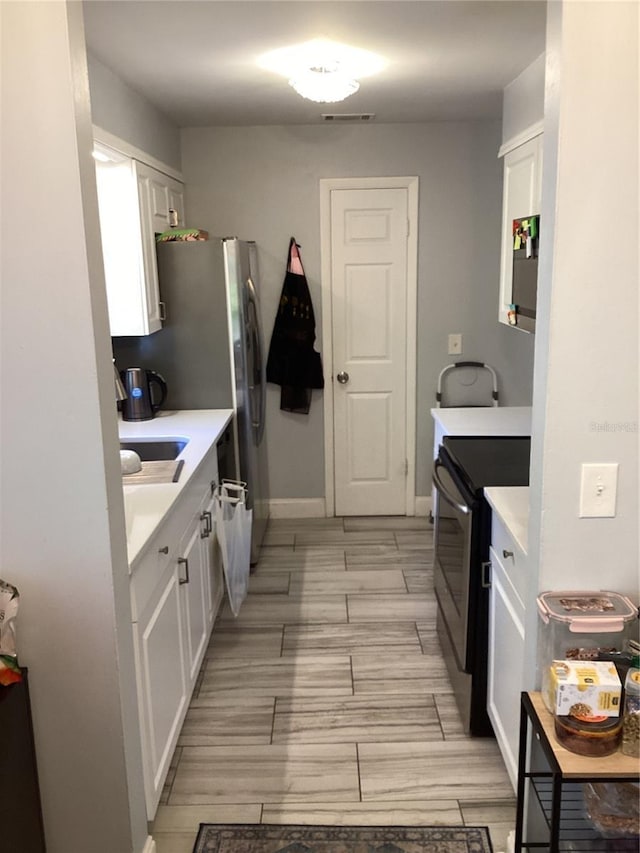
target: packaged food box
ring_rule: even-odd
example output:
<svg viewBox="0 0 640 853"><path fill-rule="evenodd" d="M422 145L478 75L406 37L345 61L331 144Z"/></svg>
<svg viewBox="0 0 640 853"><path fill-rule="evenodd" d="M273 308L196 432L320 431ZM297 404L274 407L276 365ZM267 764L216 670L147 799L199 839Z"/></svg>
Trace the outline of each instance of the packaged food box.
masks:
<svg viewBox="0 0 640 853"><path fill-rule="evenodd" d="M595 718L620 717L622 686L614 664L602 661L592 661L556 660L551 664L549 676L549 701L556 716L569 716L591 722Z"/></svg>
<svg viewBox="0 0 640 853"><path fill-rule="evenodd" d="M539 620L537 664L543 699L549 711L553 712L552 702L553 694L549 684L550 666L553 660L595 661L605 655L623 651L628 640L638 639L639 626L637 609L627 597L611 591L579 591L571 590L546 592L539 594L537 601Z"/></svg>

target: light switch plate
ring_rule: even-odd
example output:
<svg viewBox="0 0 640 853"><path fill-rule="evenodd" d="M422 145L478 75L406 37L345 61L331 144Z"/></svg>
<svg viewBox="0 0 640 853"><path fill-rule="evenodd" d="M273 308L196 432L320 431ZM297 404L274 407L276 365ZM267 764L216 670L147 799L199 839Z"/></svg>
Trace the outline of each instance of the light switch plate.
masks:
<svg viewBox="0 0 640 853"><path fill-rule="evenodd" d="M458 333L456 334L448 334L448 354L452 355L461 354L462 352L462 335Z"/></svg>
<svg viewBox="0 0 640 853"><path fill-rule="evenodd" d="M603 463L601 464L582 464L579 517L615 517L616 513L617 481L619 463Z"/></svg>

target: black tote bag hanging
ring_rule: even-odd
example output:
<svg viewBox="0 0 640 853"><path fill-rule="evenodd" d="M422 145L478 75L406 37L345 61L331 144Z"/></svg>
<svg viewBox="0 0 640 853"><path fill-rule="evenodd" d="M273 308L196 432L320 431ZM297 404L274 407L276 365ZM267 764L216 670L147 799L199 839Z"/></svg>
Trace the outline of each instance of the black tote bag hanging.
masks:
<svg viewBox="0 0 640 853"><path fill-rule="evenodd" d="M315 336L315 318L309 290L296 241L292 236L289 247L286 272L270 344L266 371L267 381L281 386L281 410L298 413L308 414L310 406L312 389L323 389L324 383L321 356L314 348Z"/></svg>

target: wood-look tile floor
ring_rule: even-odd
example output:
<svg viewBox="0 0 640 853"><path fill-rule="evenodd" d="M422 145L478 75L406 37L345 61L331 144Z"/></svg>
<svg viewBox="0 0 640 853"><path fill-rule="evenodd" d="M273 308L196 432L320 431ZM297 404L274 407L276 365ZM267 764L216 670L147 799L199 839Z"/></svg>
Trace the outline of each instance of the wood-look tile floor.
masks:
<svg viewBox="0 0 640 853"><path fill-rule="evenodd" d="M506 850L506 835L515 823L515 805L512 789L495 741L465 737L435 631L435 602L432 584L432 528L426 519L390 518L271 520L259 563L237 620L225 603L217 621L176 750L158 812L151 828L159 853L191 853L200 822L423 825L489 825L495 851Z"/></svg>

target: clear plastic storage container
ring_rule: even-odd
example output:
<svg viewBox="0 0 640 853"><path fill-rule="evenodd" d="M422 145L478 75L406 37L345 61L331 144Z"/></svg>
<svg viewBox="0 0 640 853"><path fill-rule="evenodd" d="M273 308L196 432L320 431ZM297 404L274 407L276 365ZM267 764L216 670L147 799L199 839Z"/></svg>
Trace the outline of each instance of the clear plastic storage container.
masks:
<svg viewBox="0 0 640 853"><path fill-rule="evenodd" d="M614 651L621 653L628 639L638 639L638 610L627 597L611 591L575 591L551 591L542 593L538 596L537 603L540 620L538 639L538 667L540 675L542 695L548 710L553 711L553 698L550 694L550 666L554 660L597 660L599 655Z"/></svg>
<svg viewBox="0 0 640 853"><path fill-rule="evenodd" d="M625 702L623 716L622 752L628 755L640 758L640 668L629 668L625 684Z"/></svg>
<svg viewBox="0 0 640 853"><path fill-rule="evenodd" d="M612 754L619 749L622 726L621 717L595 717L582 719L568 715L554 717L554 725L556 738L566 749L577 754L593 757L600 757Z"/></svg>

